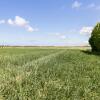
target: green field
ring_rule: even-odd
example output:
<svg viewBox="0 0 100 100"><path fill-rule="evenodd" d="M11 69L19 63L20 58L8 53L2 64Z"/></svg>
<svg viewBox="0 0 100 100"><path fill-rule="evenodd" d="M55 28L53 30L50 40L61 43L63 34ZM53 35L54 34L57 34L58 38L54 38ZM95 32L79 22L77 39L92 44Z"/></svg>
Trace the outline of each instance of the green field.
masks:
<svg viewBox="0 0 100 100"><path fill-rule="evenodd" d="M27 48L23 47L18 48L12 47L8 47L6 48L0 48L0 100L100 100L100 56L95 54L90 53L90 52L85 49L84 48L80 49L61 48L57 48L53 47L49 48L43 47L35 47L31 48L27 47Z"/></svg>

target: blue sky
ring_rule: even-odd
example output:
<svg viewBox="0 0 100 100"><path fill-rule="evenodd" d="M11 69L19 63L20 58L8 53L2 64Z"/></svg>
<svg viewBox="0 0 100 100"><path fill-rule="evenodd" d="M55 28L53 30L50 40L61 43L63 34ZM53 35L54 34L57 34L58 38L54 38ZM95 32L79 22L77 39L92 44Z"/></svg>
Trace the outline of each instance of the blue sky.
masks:
<svg viewBox="0 0 100 100"><path fill-rule="evenodd" d="M0 18L0 44L13 45L57 45L61 46L66 45L66 46L79 45L86 45L88 44L87 40L88 41L91 32L96 23L100 21L100 0L53 0L1 0L0 5L0 13L1 11Z"/></svg>

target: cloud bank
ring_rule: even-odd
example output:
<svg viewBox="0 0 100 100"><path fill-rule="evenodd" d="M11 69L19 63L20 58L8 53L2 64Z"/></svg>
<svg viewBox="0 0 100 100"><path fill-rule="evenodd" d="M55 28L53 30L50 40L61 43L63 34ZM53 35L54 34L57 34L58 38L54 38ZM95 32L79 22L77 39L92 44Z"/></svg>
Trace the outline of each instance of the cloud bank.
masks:
<svg viewBox="0 0 100 100"><path fill-rule="evenodd" d="M88 4L84 4L84 3L78 1L74 1L72 4L72 8L81 8L82 7L88 9L100 10L100 4L97 4L93 2Z"/></svg>
<svg viewBox="0 0 100 100"><path fill-rule="evenodd" d="M87 8L91 9L100 10L100 5L96 5L95 3L92 3L88 5Z"/></svg>
<svg viewBox="0 0 100 100"><path fill-rule="evenodd" d="M91 33L93 29L93 27L91 26L85 27L85 26L81 28L80 33L81 34L87 34L85 35L90 34L91 34Z"/></svg>
<svg viewBox="0 0 100 100"><path fill-rule="evenodd" d="M6 24L14 26L16 26L21 27L26 29L24 30L27 30L29 32L33 32L38 31L38 28L34 28L30 25L29 21L28 21L24 18L19 16L15 16L14 20L13 18L12 20L11 18L6 21L4 20L0 20L0 24Z"/></svg>

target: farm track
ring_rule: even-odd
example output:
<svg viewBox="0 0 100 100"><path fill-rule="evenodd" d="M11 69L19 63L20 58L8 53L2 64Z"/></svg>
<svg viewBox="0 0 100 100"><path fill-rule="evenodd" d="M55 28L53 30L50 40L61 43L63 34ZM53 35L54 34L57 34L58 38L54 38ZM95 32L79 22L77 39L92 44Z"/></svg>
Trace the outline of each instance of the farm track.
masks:
<svg viewBox="0 0 100 100"><path fill-rule="evenodd" d="M29 64L30 66L29 62L30 63L36 60L44 57L49 55L54 54L57 52L59 52L59 50L55 51L56 50L51 50L49 53L48 50L34 51L34 50L29 53L28 52L24 53L23 52L19 54L15 54L14 53L14 52L12 53L15 55L10 54L12 55L9 55L9 53L6 55L5 56L3 51L3 56L0 52L1 56L0 54L0 64L1 68L4 67L9 66L7 67L11 66L15 67L14 66L16 67L19 66L23 66ZM16 50L15 52L16 53ZM4 66L1 66L2 65Z"/></svg>
<svg viewBox="0 0 100 100"><path fill-rule="evenodd" d="M31 66L35 64L41 64L39 62L43 63L44 61L47 62L51 59L53 58L51 57L56 57L56 56L65 52L67 50L61 50L63 51L59 51L55 53L52 53L48 55L38 58L35 60L33 60L23 65L23 67L27 66Z"/></svg>
<svg viewBox="0 0 100 100"><path fill-rule="evenodd" d="M60 54L64 53L66 50L62 50L55 53L52 53L46 56L41 57L37 59L27 63L22 66L22 68L27 68L27 66L30 67L34 66L32 67L34 67L34 71L35 79L37 76L37 74L39 66L43 64L43 63L48 64L46 63L50 62L51 59L56 57ZM36 82L36 78L35 80Z"/></svg>

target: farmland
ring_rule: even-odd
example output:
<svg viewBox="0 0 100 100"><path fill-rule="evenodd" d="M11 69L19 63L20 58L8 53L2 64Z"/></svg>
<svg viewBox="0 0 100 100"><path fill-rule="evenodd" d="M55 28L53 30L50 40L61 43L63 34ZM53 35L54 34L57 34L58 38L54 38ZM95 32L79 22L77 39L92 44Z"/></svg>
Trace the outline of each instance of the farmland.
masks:
<svg viewBox="0 0 100 100"><path fill-rule="evenodd" d="M69 48L59 48L53 47L49 48L45 47L8 47L6 48L0 48L0 100L100 100L100 56L92 53L83 48L79 49Z"/></svg>

